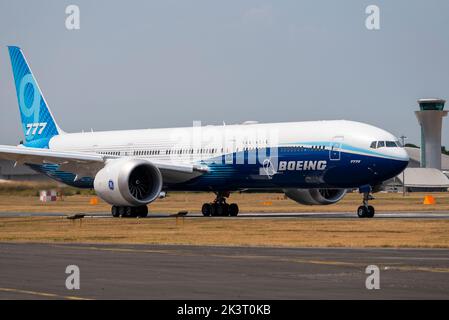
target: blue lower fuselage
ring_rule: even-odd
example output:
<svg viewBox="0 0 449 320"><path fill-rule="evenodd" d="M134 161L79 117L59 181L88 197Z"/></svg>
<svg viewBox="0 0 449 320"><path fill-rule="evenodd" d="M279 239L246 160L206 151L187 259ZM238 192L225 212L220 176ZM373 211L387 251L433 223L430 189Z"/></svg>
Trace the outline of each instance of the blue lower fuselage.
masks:
<svg viewBox="0 0 449 320"><path fill-rule="evenodd" d="M261 162L251 163L248 151L241 151L241 153L218 157L200 162L208 166L210 171L183 183L169 184L164 184L164 189L169 190L198 191L228 191L246 189L272 189L295 188L355 188L365 185L375 186L401 173L408 164L408 160L387 158L373 155L356 154L349 152L341 151L336 155L326 149L319 150L305 149L299 149L295 147L282 147L278 149L276 160L278 167L275 174L263 174L265 170ZM75 174L58 170L59 165L49 164L37 165L27 164L31 168L65 184L80 188L93 188L94 177L84 177L75 181ZM239 155L241 160L237 162Z"/></svg>

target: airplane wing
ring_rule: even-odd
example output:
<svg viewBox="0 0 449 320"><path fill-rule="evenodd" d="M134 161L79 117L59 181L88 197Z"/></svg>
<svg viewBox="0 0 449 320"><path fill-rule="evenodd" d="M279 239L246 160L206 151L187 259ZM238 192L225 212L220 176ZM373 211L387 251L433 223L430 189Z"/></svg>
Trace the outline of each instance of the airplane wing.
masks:
<svg viewBox="0 0 449 320"><path fill-rule="evenodd" d="M37 165L49 163L60 165L59 170L65 171L73 173L78 177L83 177L88 176L95 177L96 173L104 167L107 162L116 160L118 158L94 153L64 151L60 151L48 149L33 148L29 148L21 146L10 146L0 145L0 159L15 161L16 164L37 164ZM177 163L160 161L156 161L145 159L160 169L164 182L174 183L186 181L202 174L208 171L207 167L184 163Z"/></svg>

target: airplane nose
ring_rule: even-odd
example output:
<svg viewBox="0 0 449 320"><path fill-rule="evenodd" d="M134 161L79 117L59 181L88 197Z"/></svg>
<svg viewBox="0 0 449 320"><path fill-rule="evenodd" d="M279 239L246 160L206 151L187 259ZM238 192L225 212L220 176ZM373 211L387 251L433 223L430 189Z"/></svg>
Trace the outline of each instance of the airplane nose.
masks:
<svg viewBox="0 0 449 320"><path fill-rule="evenodd" d="M405 170L408 165L409 161L409 157L405 149L401 149L401 156L398 158L400 159L390 160L389 168L386 171L386 176L388 176L388 178L391 178L398 175L403 171Z"/></svg>
<svg viewBox="0 0 449 320"><path fill-rule="evenodd" d="M406 148L401 148L401 156L404 160L408 165L408 163L410 159L410 158L406 150L404 149Z"/></svg>
<svg viewBox="0 0 449 320"><path fill-rule="evenodd" d="M401 172L407 168L409 161L408 154L406 160L401 161L401 162L398 167L400 168L398 168L400 171Z"/></svg>

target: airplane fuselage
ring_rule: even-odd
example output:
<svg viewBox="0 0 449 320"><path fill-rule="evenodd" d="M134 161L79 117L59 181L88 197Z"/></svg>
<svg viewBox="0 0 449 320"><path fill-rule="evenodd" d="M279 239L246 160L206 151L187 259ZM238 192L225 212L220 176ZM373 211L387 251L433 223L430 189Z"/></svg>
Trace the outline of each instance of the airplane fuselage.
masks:
<svg viewBox="0 0 449 320"><path fill-rule="evenodd" d="M397 138L384 130L359 122L339 120L335 121L318 121L211 126L98 132L88 132L56 135L50 139L48 149L63 151L92 152L105 155L111 159L124 158L137 158L165 162L190 163L201 164L208 168L208 172L181 182L171 182L168 177L164 182L164 189L192 191L201 190L210 191L252 189L314 188L355 188L365 185L373 186L397 175L407 166L408 158L405 150L397 144ZM94 177L81 177L77 180L73 173L58 170L58 165L46 164L42 165L29 165L34 169L69 185L84 188L92 188ZM383 146L373 148L373 142L383 141Z"/></svg>

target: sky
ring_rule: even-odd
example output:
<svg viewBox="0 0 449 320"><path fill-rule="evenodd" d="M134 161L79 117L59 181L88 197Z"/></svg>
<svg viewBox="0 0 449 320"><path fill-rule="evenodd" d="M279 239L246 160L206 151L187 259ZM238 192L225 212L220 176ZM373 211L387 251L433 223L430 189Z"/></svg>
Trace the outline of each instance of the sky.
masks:
<svg viewBox="0 0 449 320"><path fill-rule="evenodd" d="M0 144L17 144L22 138L16 95L6 45L16 45L22 48L59 126L67 132L191 126L193 121L200 121L204 124L240 123L249 120L273 122L338 119L361 121L380 127L398 136L405 135L410 143L420 144L420 129L414 113L418 108L416 99L426 97L449 98L449 0L412 1L408 0L381 1L287 0L268 1L242 0L161 0L157 1L65 0L0 0ZM80 8L80 30L66 29L66 7L73 4ZM380 11L380 30L367 30L365 23L369 15L364 12L368 5L377 5ZM443 121L443 145L449 145L449 117Z"/></svg>

